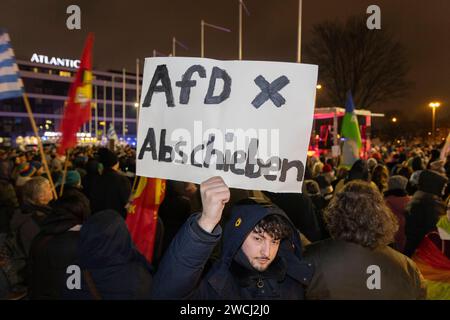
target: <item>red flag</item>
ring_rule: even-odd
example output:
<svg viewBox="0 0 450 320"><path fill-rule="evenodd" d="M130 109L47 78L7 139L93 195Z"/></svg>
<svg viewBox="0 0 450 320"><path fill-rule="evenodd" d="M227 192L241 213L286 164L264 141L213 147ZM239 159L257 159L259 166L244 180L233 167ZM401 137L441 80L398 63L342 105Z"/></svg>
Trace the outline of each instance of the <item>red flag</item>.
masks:
<svg viewBox="0 0 450 320"><path fill-rule="evenodd" d="M164 198L165 193L166 181L161 179L141 177L139 181L138 186L134 194L131 203L128 208L128 212L126 222L132 238L139 252L144 255L149 262L152 262L153 255L158 215L158 209Z"/></svg>
<svg viewBox="0 0 450 320"><path fill-rule="evenodd" d="M76 74L75 79L70 88L66 107L60 130L62 133L61 143L58 150L58 154L64 154L66 149L74 147L77 143L76 134L77 132L83 124L91 119L92 84L92 49L94 37L93 33L89 33L85 45L82 55L79 69Z"/></svg>

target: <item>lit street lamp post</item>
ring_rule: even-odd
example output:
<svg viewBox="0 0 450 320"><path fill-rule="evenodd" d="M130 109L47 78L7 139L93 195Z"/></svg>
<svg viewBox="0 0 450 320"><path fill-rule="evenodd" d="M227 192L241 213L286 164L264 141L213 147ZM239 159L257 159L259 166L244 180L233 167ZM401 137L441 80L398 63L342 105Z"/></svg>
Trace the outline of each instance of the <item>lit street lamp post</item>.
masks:
<svg viewBox="0 0 450 320"><path fill-rule="evenodd" d="M441 103L437 102L430 102L429 105L430 108L432 108L432 137L435 138L435 134L436 118L436 108L440 107Z"/></svg>

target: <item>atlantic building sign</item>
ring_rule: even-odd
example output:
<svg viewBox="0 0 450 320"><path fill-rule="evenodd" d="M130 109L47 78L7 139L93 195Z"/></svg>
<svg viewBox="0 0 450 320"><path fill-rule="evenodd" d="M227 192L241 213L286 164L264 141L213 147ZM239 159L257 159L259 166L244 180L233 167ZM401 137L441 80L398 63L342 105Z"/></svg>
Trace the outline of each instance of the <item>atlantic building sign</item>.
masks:
<svg viewBox="0 0 450 320"><path fill-rule="evenodd" d="M55 57L49 57L44 55L40 55L36 53L34 53L31 58L31 62L44 64L58 66L58 67L75 68L79 68L80 60L75 60L63 58Z"/></svg>

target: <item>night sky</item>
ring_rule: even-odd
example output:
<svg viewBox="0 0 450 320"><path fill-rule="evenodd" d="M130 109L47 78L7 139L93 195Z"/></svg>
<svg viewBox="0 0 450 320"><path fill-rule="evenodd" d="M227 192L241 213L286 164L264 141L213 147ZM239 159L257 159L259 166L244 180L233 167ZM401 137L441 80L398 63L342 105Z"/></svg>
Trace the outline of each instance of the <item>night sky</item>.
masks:
<svg viewBox="0 0 450 320"><path fill-rule="evenodd" d="M55 0L2 0L0 7L0 26L8 29L18 59L29 60L33 53L78 59L88 30L95 32L94 65L96 69L103 70L127 68L134 72L136 59L151 56L154 49L167 54L171 51L171 40L173 35L189 47L187 51L177 47L177 56L200 56L200 20L232 29L232 34L209 29L205 33L205 57L230 60L238 58L238 0L131 0L125 1L103 0L77 1ZM406 98L375 106L372 110L379 111L400 110L411 117L431 123L431 113L427 105L430 100L439 100L445 104L438 111L438 123L444 126L444 121L450 122L450 0L303 0L303 48L311 38L312 25L328 20L343 20L352 15L365 15L366 9L371 4L380 5L382 14L382 27L390 28L407 50L407 56L411 69L407 78L416 84ZM244 59L296 62L298 0L245 0L251 16L244 15ZM66 8L72 4L80 5L82 14L82 30L71 30L66 29Z"/></svg>

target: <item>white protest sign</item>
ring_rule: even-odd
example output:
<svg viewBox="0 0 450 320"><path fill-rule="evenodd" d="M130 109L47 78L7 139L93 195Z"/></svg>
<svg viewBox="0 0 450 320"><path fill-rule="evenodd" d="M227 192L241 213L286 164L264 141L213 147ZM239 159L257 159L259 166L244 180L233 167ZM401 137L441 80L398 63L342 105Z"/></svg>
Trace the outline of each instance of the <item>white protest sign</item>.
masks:
<svg viewBox="0 0 450 320"><path fill-rule="evenodd" d="M146 58L145 62L139 118L137 150L137 175L198 183L214 176L221 176L229 187L277 192L301 192L308 146L310 139L316 90L318 67L314 65L274 62L238 61L221 61L209 59L171 57L167 58Z"/></svg>

